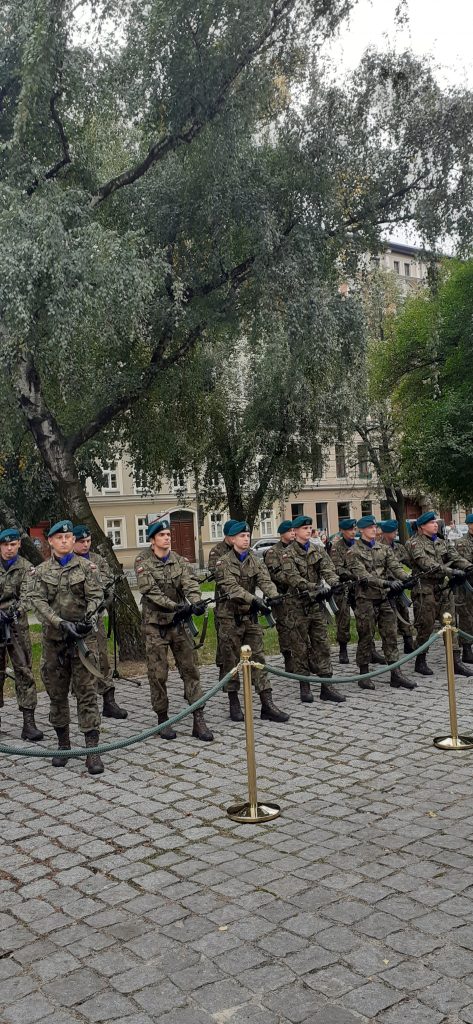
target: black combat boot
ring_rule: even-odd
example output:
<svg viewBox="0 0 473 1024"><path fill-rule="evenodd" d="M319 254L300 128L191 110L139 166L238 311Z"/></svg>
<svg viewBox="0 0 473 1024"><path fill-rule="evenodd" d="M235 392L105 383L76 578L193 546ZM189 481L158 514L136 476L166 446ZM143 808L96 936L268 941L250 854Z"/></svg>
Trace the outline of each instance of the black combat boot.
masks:
<svg viewBox="0 0 473 1024"><path fill-rule="evenodd" d="M71 749L71 745L69 731L69 726L55 728L58 740L58 750L64 750ZM68 759L65 755L64 757L55 755L52 759L52 766L57 767L62 767L66 766Z"/></svg>
<svg viewBox="0 0 473 1024"><path fill-rule="evenodd" d="M463 644L462 651L462 661L467 664L473 664L473 656L472 647L471 643L469 644Z"/></svg>
<svg viewBox="0 0 473 1024"><path fill-rule="evenodd" d="M414 671L425 676L432 676L434 673L432 669L428 665L426 659L426 654L424 653L416 656Z"/></svg>
<svg viewBox="0 0 473 1024"><path fill-rule="evenodd" d="M461 660L460 651L453 651L454 659L454 668L455 674L462 676L469 677L473 676L473 668L466 667L468 665L463 664Z"/></svg>
<svg viewBox="0 0 473 1024"><path fill-rule="evenodd" d="M169 725L158 733L156 735L167 740L172 740L176 738L177 734L171 725ZM168 711L159 713L158 714L158 724L162 724L168 720Z"/></svg>
<svg viewBox="0 0 473 1024"><path fill-rule="evenodd" d="M289 721L289 715L281 711L273 704L272 697L272 690L268 689L260 692L261 708L261 718L280 723Z"/></svg>
<svg viewBox="0 0 473 1024"><path fill-rule="evenodd" d="M326 683L322 683L320 693L320 699L325 701L329 701L339 703L346 701L346 697L339 692L334 686Z"/></svg>
<svg viewBox="0 0 473 1024"><path fill-rule="evenodd" d="M43 739L43 732L39 730L36 726L34 714L34 709L29 709L21 708L23 716L23 726L21 734L21 738L24 740L35 741L39 741Z"/></svg>
<svg viewBox="0 0 473 1024"><path fill-rule="evenodd" d="M412 636L404 635L403 640L404 649L404 653L414 653L415 648Z"/></svg>
<svg viewBox="0 0 473 1024"><path fill-rule="evenodd" d="M118 719L126 719L128 715L128 712L117 704L115 700L115 687L110 687L103 695L103 716Z"/></svg>
<svg viewBox="0 0 473 1024"><path fill-rule="evenodd" d="M97 775L103 773L104 769L104 766L100 756L98 753L92 753L87 755L85 764L90 775ZM92 748L97 746L99 742L99 730L91 730L85 733L85 742L87 748Z"/></svg>
<svg viewBox="0 0 473 1024"><path fill-rule="evenodd" d="M315 700L309 683L307 682L300 682L300 698L301 702L306 703L311 703Z"/></svg>
<svg viewBox="0 0 473 1024"><path fill-rule="evenodd" d="M214 740L214 735L208 727L205 721L202 708L193 713L193 725L192 736L200 740L209 742Z"/></svg>
<svg viewBox="0 0 473 1024"><path fill-rule="evenodd" d="M240 722L244 721L244 715L240 703L238 693L237 691L228 691L229 703L230 715L230 719L236 722Z"/></svg>
<svg viewBox="0 0 473 1024"><path fill-rule="evenodd" d="M339 664L349 664L349 660L347 648L347 643L341 643L339 647Z"/></svg>
<svg viewBox="0 0 473 1024"><path fill-rule="evenodd" d="M400 670L401 669L393 669L391 672L390 685L391 687L398 688L402 687L407 689L412 690L417 687L417 683L404 676Z"/></svg>
<svg viewBox="0 0 473 1024"><path fill-rule="evenodd" d="M375 685L372 679L371 678L358 681L358 686L363 689L375 690ZM369 664L363 664L359 666L360 676L369 672Z"/></svg>
<svg viewBox="0 0 473 1024"><path fill-rule="evenodd" d="M370 662L373 664L377 664L382 665L386 664L386 660L383 654L376 652L378 651L373 647L370 658Z"/></svg>

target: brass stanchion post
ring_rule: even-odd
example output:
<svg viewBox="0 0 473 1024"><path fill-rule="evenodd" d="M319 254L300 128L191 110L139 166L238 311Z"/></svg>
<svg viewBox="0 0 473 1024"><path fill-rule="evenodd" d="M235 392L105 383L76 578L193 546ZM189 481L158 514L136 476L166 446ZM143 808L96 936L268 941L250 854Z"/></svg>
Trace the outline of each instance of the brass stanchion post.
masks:
<svg viewBox="0 0 473 1024"><path fill-rule="evenodd" d="M450 613L443 614L443 636L446 652L447 674L449 707L451 734L448 736L434 738L434 745L443 750L459 750L468 749L473 747L473 737L463 736L458 735L457 713L456 704L453 647L453 635L455 628L452 623L452 617Z"/></svg>
<svg viewBox="0 0 473 1024"><path fill-rule="evenodd" d="M248 786L248 802L232 806L227 809L227 814L232 820L242 823L258 823L274 819L280 814L280 808L277 804L258 803L257 796L257 788L253 712L252 678L251 647L244 645L240 653L242 669L244 701Z"/></svg>

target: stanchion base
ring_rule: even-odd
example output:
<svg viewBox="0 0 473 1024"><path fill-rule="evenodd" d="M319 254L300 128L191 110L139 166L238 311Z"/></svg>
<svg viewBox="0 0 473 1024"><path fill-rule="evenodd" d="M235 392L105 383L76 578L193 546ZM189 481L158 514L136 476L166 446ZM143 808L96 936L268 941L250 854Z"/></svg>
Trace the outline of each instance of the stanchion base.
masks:
<svg viewBox="0 0 473 1024"><path fill-rule="evenodd" d="M227 816L233 820L240 823L258 823L274 819L280 815L280 808L277 804L259 803L252 805L248 802L240 804L234 805L227 809Z"/></svg>
<svg viewBox="0 0 473 1024"><path fill-rule="evenodd" d="M463 750L473 748L473 737L461 736L455 738L451 736L444 737L434 737L433 744L440 749L447 750Z"/></svg>

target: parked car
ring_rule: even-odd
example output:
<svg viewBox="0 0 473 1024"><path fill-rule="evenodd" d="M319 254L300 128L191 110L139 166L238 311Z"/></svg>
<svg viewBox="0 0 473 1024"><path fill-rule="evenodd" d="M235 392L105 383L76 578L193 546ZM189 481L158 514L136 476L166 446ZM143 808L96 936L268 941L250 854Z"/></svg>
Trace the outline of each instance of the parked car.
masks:
<svg viewBox="0 0 473 1024"><path fill-rule="evenodd" d="M252 544L251 549L257 557L262 559L268 549L278 543L280 538L277 536L266 536L268 537L261 538L257 540Z"/></svg>
<svg viewBox="0 0 473 1024"><path fill-rule="evenodd" d="M458 524L448 529L447 538L448 543L454 543L459 540L468 533L468 526L465 524Z"/></svg>

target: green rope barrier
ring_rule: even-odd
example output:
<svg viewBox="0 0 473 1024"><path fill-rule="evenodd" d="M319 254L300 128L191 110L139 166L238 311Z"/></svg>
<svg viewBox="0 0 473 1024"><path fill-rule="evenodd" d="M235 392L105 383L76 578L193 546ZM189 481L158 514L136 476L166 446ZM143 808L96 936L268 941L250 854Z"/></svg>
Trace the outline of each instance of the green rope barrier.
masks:
<svg viewBox="0 0 473 1024"><path fill-rule="evenodd" d="M460 629L457 630L458 635L470 643L473 643L473 636L464 631Z"/></svg>
<svg viewBox="0 0 473 1024"><path fill-rule="evenodd" d="M334 676L328 677L304 675L293 673L288 673L281 669L266 664L267 671L271 674L285 678L293 679L300 682L305 682L317 684L324 683L343 683L362 680L378 676L395 669L401 666L418 655L424 653L442 634L442 630L437 633L433 633L427 641L413 652L403 656L397 661L391 664L384 665L367 673L348 676Z"/></svg>
<svg viewBox="0 0 473 1024"><path fill-rule="evenodd" d="M216 695L233 676L237 674L240 664L233 669L222 679L215 684L199 699L164 722L131 736L108 743L102 743L92 748L83 747L64 750L58 749L50 750L39 747L13 747L0 744L0 753L30 757L40 757L49 758L55 756L71 758L78 758L94 753L102 754L114 750L125 748L158 734L168 726L176 724L192 713L205 705L209 699Z"/></svg>

